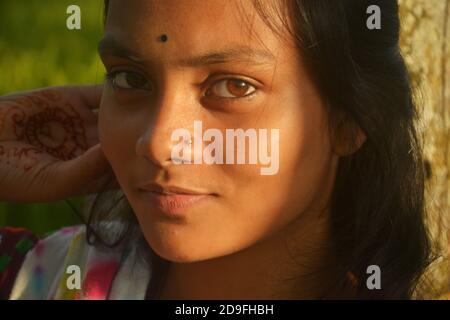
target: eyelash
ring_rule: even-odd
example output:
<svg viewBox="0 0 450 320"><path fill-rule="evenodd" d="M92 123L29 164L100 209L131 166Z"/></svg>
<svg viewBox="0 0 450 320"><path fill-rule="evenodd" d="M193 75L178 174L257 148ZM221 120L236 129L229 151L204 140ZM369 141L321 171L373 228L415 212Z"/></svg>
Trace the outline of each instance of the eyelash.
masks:
<svg viewBox="0 0 450 320"><path fill-rule="evenodd" d="M112 85L114 89L123 90L150 90L152 89L136 88L132 88L134 87L128 88L120 87L114 83L115 77L119 74L123 73L128 74L133 74L138 75L143 78L145 79L147 78L146 77L135 71L125 70L117 70L115 71L107 72L105 75L105 79L111 82L111 86ZM148 84L148 82L146 79L147 82Z"/></svg>
<svg viewBox="0 0 450 320"><path fill-rule="evenodd" d="M259 89L258 86L253 84L249 81L240 77L233 76L229 75L224 77L220 79L215 80L212 84L207 86L202 96L205 98L212 98L217 100L221 100L229 102L235 102L240 99L249 98L256 94ZM211 91L214 87L224 81L239 81L243 82L248 86L253 88L253 91L250 93L240 97L229 97L217 96L219 95L213 96L207 95L207 92ZM132 88L126 88L118 86L114 83L115 77L119 74L123 73L128 74L136 74L140 76L145 79L146 77L135 71L123 70L117 70L115 71L107 72L104 78L111 82L114 89L123 90L152 90L150 89L136 88L130 87Z"/></svg>
<svg viewBox="0 0 450 320"><path fill-rule="evenodd" d="M256 85L249 81L243 78L230 75L229 76L225 76L219 79L215 79L212 84L207 86L208 87L204 90L203 97L206 98L210 98L210 97L217 100L221 100L229 102L236 102L240 100L241 99L249 98L256 94L259 89L258 85ZM221 83L226 81L239 81L243 82L248 86L253 88L252 92L239 97L240 96L234 97L229 97L217 96L219 95L213 96L207 95L208 91L211 91L214 87Z"/></svg>

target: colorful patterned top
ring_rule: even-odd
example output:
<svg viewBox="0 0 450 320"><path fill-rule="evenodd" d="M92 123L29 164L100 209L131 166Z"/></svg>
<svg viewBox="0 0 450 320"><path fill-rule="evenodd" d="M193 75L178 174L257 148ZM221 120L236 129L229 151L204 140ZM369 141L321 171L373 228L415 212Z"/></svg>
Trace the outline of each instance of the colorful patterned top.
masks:
<svg viewBox="0 0 450 320"><path fill-rule="evenodd" d="M85 226L76 226L62 229L40 241L28 252L17 276L9 299L63 299L73 300L94 299L98 300L109 299L145 299L151 272L151 268L138 257L135 247L122 246L115 249L106 249L89 245L86 240Z"/></svg>
<svg viewBox="0 0 450 320"><path fill-rule="evenodd" d="M18 272L19 271L27 252L34 246L38 239L33 233L23 228L17 228L7 227L5 228L0 228L0 300L8 299L11 290Z"/></svg>

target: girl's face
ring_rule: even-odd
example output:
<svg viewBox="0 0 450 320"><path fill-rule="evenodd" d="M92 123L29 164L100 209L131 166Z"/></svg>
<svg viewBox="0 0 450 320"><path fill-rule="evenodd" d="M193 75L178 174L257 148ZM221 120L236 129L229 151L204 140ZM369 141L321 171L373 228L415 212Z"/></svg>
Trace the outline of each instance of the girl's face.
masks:
<svg viewBox="0 0 450 320"><path fill-rule="evenodd" d="M288 39L281 38L263 22L250 1L197 0L125 1L112 0L110 4L104 37L99 49L108 73L99 115L99 131L101 144L121 186L135 213L148 243L159 255L171 261L182 262L200 261L233 253L248 247L284 229L306 213L318 214L325 209L332 188L337 160L331 149L324 103L306 72L298 51ZM271 165L249 164L249 149L245 153L245 163L218 164L175 164L172 149L180 143L171 138L176 129L187 128L195 144L201 136L194 132L194 121L201 121L203 134L207 129L218 129L223 135L223 157L237 150L237 144L226 152L226 129L267 129L268 150L278 142L270 136L270 131L279 130L279 151L278 170L268 175L261 174L261 168ZM145 191L141 188L148 183L161 190L180 192L173 188L200 193L204 197L170 196ZM268 153L274 167L278 155ZM204 139L201 146L202 152L211 142ZM188 206L181 199L195 199ZM264 138L258 133L257 141ZM168 37L161 41L162 33Z"/></svg>

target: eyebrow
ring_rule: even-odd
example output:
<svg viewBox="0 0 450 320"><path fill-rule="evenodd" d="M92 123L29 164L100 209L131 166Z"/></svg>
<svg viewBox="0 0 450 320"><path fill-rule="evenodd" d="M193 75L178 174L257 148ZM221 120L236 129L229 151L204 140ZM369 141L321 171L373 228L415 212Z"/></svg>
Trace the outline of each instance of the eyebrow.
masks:
<svg viewBox="0 0 450 320"><path fill-rule="evenodd" d="M176 62L179 66L196 67L217 64L222 64L232 62L251 62L255 64L270 64L275 62L275 56L270 52L265 50L252 48L247 46L235 46L237 47L226 48L216 51L209 52L198 56L184 58ZM98 49L99 56L114 56L127 59L139 63L145 63L146 59L140 58L140 55L111 37L105 37L99 42Z"/></svg>

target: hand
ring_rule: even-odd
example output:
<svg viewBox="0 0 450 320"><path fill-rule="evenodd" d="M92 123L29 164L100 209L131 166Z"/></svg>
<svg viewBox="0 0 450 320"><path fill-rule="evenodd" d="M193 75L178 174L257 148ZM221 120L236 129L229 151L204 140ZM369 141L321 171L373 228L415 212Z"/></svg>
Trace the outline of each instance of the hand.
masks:
<svg viewBox="0 0 450 320"><path fill-rule="evenodd" d="M97 124L98 116L97 111L100 104L103 85L88 86L53 87L14 94L0 97L0 200L5 201L30 202L47 202L60 200L73 196L79 196L99 192L104 189L119 188L114 175L98 141Z"/></svg>

